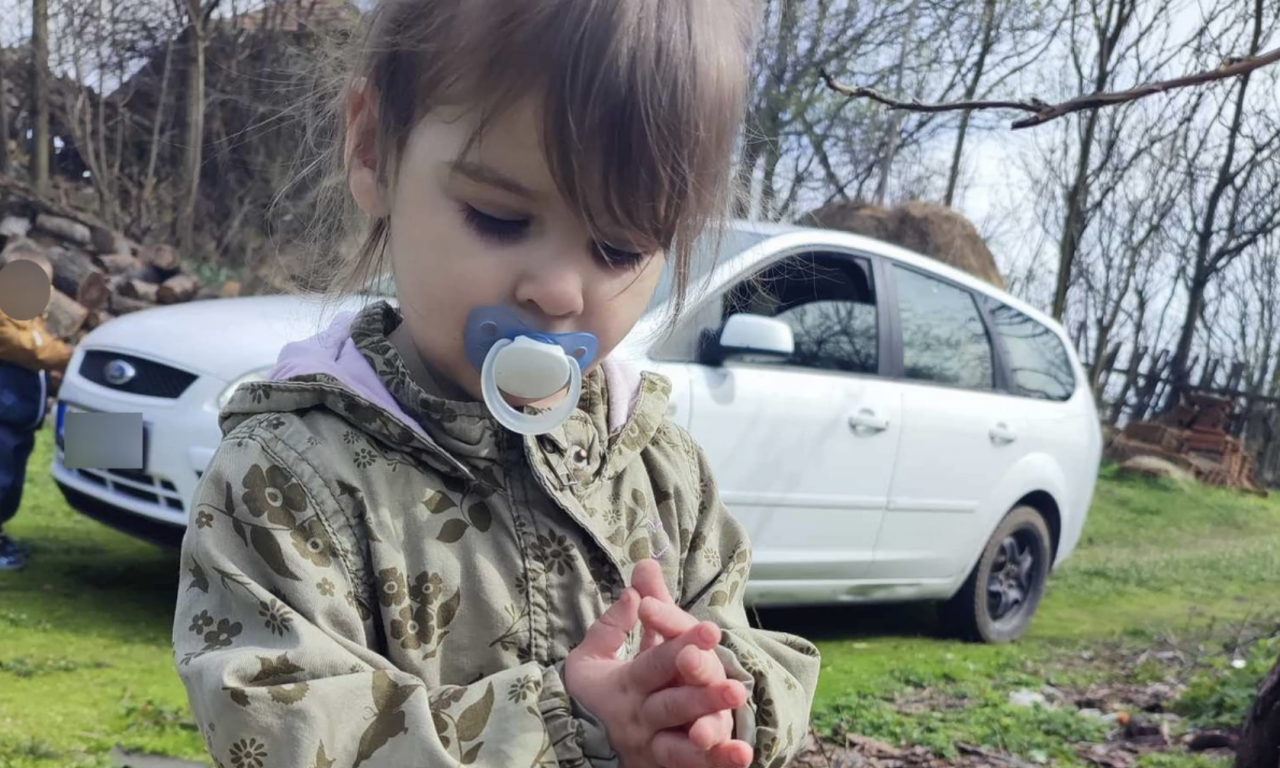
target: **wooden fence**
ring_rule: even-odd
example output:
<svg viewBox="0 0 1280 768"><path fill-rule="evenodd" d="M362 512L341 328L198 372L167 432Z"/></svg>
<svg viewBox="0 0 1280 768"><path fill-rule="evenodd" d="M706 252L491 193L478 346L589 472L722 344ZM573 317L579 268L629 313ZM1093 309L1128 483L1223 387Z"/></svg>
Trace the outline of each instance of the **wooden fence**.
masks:
<svg viewBox="0 0 1280 768"><path fill-rule="evenodd" d="M1275 391L1266 391L1264 381L1247 382L1245 362L1196 357L1189 362L1186 394L1209 394L1230 399L1234 405L1234 410L1224 429L1230 435L1243 441L1249 451L1257 455L1257 479L1268 486L1280 487L1280 396ZM1095 375L1095 390L1105 422L1114 426L1155 419L1176 407L1183 394L1177 391L1172 373L1172 350L1153 350L1145 346L1121 343L1110 347L1099 361L1085 362L1086 370Z"/></svg>

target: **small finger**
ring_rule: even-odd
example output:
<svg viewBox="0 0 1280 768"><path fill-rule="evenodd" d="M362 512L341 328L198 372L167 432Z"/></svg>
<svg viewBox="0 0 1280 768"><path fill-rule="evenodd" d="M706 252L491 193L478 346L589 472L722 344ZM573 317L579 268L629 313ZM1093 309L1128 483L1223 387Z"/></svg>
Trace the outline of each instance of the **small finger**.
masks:
<svg viewBox="0 0 1280 768"><path fill-rule="evenodd" d="M615 658L618 651L625 643L630 632L638 620L639 597L635 590L627 588L616 602L589 627L583 640L575 651L589 658Z"/></svg>
<svg viewBox="0 0 1280 768"><path fill-rule="evenodd" d="M647 697L641 707L641 715L645 723L655 731L684 726L705 716L740 707L746 702L746 690L739 681L727 680L719 684L710 686L680 686L667 688L656 692Z"/></svg>
<svg viewBox="0 0 1280 768"><path fill-rule="evenodd" d="M723 710L698 718L689 728L689 736L692 742L700 748L708 750L721 743L730 739L733 734L733 713L728 710Z"/></svg>
<svg viewBox="0 0 1280 768"><path fill-rule="evenodd" d="M651 741L651 752L655 761L664 768L714 768L713 754L694 745L683 730L671 729L658 732Z"/></svg>
<svg viewBox="0 0 1280 768"><path fill-rule="evenodd" d="M666 687L675 681L680 674L675 660L685 648L692 647L708 650L718 644L720 633L719 627L710 622L703 622L676 638L641 653L628 663L628 674L631 682L641 693L650 693Z"/></svg>
<svg viewBox="0 0 1280 768"><path fill-rule="evenodd" d="M642 598L651 597L665 603L675 603L668 589L660 564L655 559L647 558L637 562L632 571L631 580L631 586L636 589Z"/></svg>
<svg viewBox="0 0 1280 768"><path fill-rule="evenodd" d="M665 641L665 637L658 631L647 627L645 627L642 633L642 637L639 651L642 652L658 645Z"/></svg>
<svg viewBox="0 0 1280 768"><path fill-rule="evenodd" d="M723 664L714 651L693 647L686 647L677 655L676 668L683 682L688 685L709 685L725 679L726 675Z"/></svg>
<svg viewBox="0 0 1280 768"><path fill-rule="evenodd" d="M740 740L730 740L717 745L708 751L709 764L715 768L749 768L755 755L752 746Z"/></svg>
<svg viewBox="0 0 1280 768"><path fill-rule="evenodd" d="M640 618L646 627L658 631L669 639L688 631L697 625L698 620L672 602L665 602L647 595L642 601L640 608Z"/></svg>

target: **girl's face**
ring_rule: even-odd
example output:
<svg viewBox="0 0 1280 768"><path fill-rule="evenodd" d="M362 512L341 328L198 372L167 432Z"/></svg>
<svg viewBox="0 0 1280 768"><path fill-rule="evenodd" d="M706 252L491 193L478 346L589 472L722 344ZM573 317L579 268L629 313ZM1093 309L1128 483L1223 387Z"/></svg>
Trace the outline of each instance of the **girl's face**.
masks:
<svg viewBox="0 0 1280 768"><path fill-rule="evenodd" d="M538 112L531 106L510 109L502 119L492 122L464 160L457 160L475 126L462 112L430 114L411 132L391 190L379 190L370 167L352 162L351 185L357 200L368 214L389 216L389 248L398 296L406 327L425 363L473 397L480 400L480 375L466 359L462 337L467 315L479 305L509 304L519 309L530 324L551 333L589 331L600 340L599 360L608 355L639 320L659 282L666 256L650 243L637 242L626 232L611 233L605 242L594 240L579 215L559 194L540 146Z"/></svg>

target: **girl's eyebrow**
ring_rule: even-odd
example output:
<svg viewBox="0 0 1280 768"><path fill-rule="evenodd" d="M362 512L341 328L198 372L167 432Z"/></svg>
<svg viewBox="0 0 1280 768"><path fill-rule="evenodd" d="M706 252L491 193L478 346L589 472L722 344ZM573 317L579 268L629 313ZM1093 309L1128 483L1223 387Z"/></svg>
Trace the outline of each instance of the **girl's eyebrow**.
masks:
<svg viewBox="0 0 1280 768"><path fill-rule="evenodd" d="M477 183L501 189L511 193L531 200L537 197L536 193L528 187L491 166L468 160L457 160L449 163L451 172L464 176Z"/></svg>

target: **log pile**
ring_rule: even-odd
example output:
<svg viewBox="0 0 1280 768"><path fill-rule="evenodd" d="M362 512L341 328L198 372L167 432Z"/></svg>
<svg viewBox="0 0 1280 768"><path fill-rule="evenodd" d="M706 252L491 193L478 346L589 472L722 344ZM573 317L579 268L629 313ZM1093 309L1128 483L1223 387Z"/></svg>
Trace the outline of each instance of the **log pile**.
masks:
<svg viewBox="0 0 1280 768"><path fill-rule="evenodd" d="M46 320L51 332L70 342L114 317L162 305L207 298L236 296L239 292L238 285L231 283L218 287L202 287L199 278L184 265L173 247L166 245L141 245L93 218L72 209L37 199L9 178L0 183L0 267L17 258L44 257L52 267L53 292Z"/></svg>
<svg viewBox="0 0 1280 768"><path fill-rule="evenodd" d="M1231 399L1205 394L1189 394L1174 408L1158 420L1131 422L1113 440L1108 451L1111 458L1121 462L1136 456L1154 456L1165 460L1191 473L1201 482L1207 485L1237 489L1265 496L1267 492L1254 477L1254 457L1244 449L1243 442L1229 434L1228 429L1234 417L1234 404Z"/></svg>

